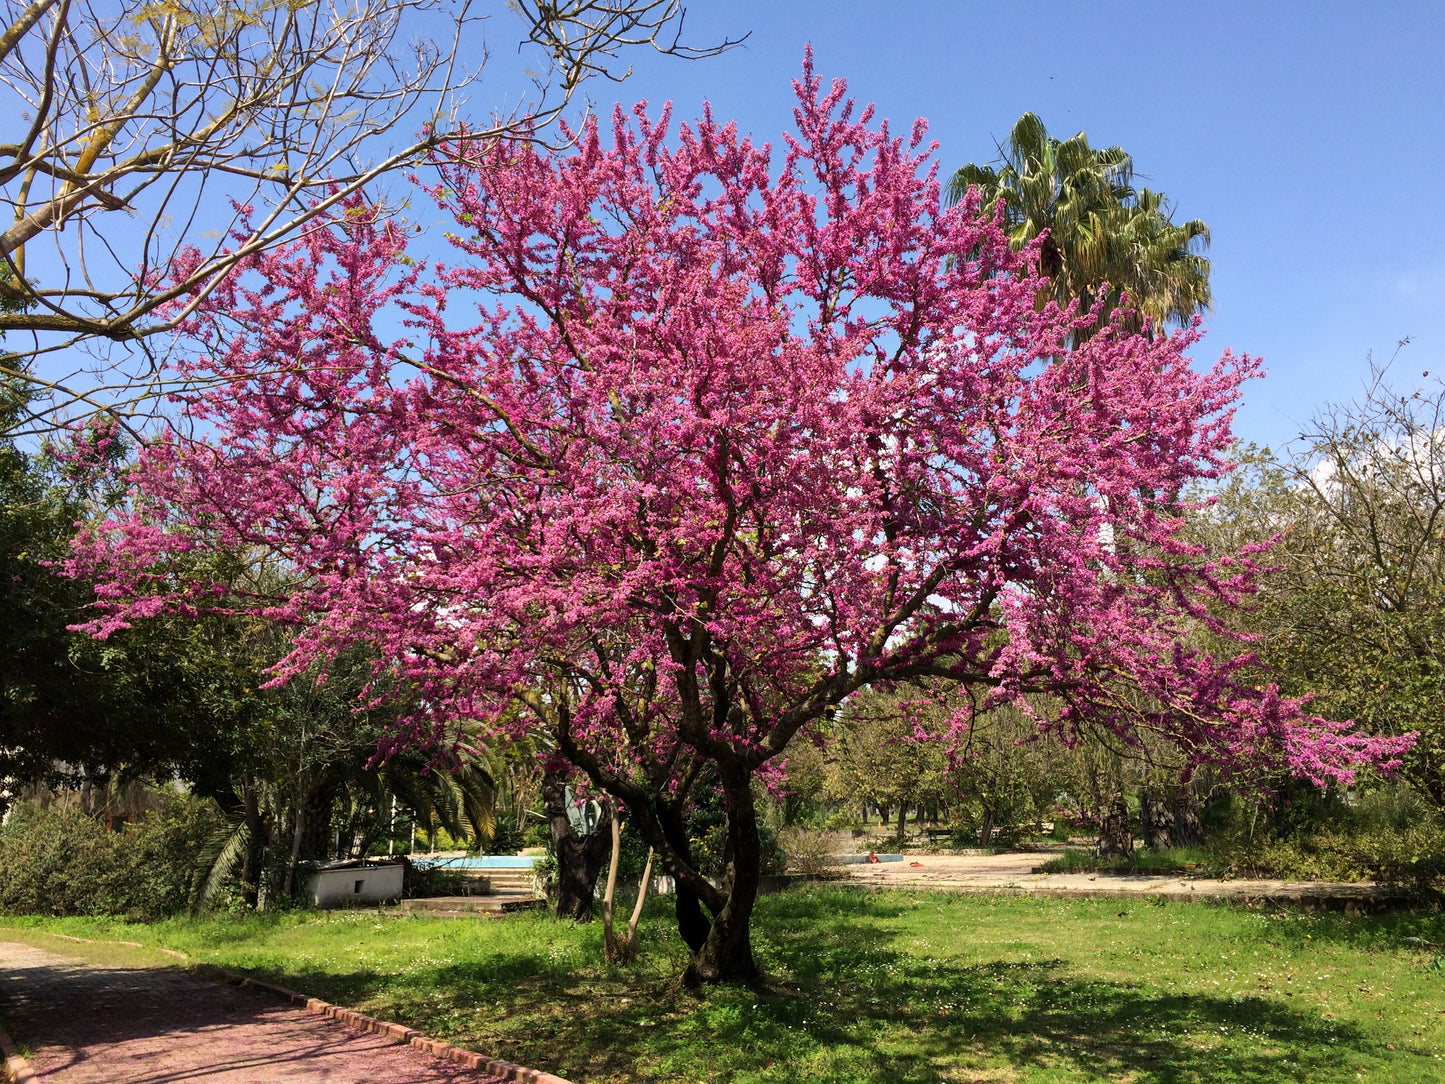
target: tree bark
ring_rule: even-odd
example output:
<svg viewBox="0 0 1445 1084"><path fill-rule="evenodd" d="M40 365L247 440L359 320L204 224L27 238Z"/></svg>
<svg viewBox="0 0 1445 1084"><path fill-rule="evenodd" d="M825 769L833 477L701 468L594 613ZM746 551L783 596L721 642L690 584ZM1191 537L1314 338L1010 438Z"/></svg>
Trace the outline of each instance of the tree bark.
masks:
<svg viewBox="0 0 1445 1084"><path fill-rule="evenodd" d="M1102 858L1107 857L1118 857L1131 858L1134 853L1132 826L1127 804L1122 794L1115 796L1111 804L1105 811L1101 820L1097 848L1097 855Z"/></svg>
<svg viewBox="0 0 1445 1084"><path fill-rule="evenodd" d="M1144 845L1154 851L1162 851L1170 849L1173 844L1174 814L1169 808L1161 791L1147 790L1142 794L1141 809L1142 832Z"/></svg>
<svg viewBox="0 0 1445 1084"><path fill-rule="evenodd" d="M255 787L248 782L243 789L244 815L248 833L241 874L241 886L243 901L250 908L259 909L262 903L261 880L264 875L264 853L269 834Z"/></svg>
<svg viewBox="0 0 1445 1084"><path fill-rule="evenodd" d="M707 939L712 924L705 913L702 900L698 895L680 883L674 883L674 910L680 936L694 956L701 951ZM668 806L657 808L656 814L668 847L690 867L694 864L686 826L679 809Z"/></svg>
<svg viewBox="0 0 1445 1084"><path fill-rule="evenodd" d="M723 777L723 787L728 819L728 839L732 859L727 880L728 892L724 906L714 917L704 943L695 953L682 978L683 984L691 987L718 982L739 982L757 986L763 978L753 956L750 934L750 922L760 883L762 850L756 811L751 789L750 773L740 771L735 778Z"/></svg>
<svg viewBox="0 0 1445 1084"><path fill-rule="evenodd" d="M558 894L556 914L560 918L569 918L579 923L591 922L597 881L609 850L612 813L610 803L604 803L602 815L595 830L585 837L579 837L572 827L566 806L563 777L560 773L548 773L544 778L542 788L543 803L549 822L554 853L557 861Z"/></svg>
<svg viewBox="0 0 1445 1084"><path fill-rule="evenodd" d="M1199 802L1192 791L1187 786L1181 788L1175 796L1173 806L1174 828L1174 842L1175 846L1195 847L1203 845L1205 838Z"/></svg>

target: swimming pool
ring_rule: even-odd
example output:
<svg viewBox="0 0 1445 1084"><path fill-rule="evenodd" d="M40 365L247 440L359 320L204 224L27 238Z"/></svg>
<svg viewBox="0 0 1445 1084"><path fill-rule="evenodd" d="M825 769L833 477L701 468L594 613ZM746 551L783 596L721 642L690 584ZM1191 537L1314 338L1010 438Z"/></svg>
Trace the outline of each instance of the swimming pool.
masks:
<svg viewBox="0 0 1445 1084"><path fill-rule="evenodd" d="M440 858L413 858L413 864L418 867L462 869L530 869L545 859L542 855L466 855Z"/></svg>

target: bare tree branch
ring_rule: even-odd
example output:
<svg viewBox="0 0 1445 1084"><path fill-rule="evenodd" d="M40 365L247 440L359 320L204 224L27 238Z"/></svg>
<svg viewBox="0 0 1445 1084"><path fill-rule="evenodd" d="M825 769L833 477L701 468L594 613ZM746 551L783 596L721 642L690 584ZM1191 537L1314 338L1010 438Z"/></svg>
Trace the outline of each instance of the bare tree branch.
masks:
<svg viewBox="0 0 1445 1084"><path fill-rule="evenodd" d="M240 6L194 0L5 0L5 30L0 35L0 100L10 99L0 129L0 260L0 335L6 336L0 376L30 382L39 394L28 432L104 406L127 416L142 415L165 389L158 381L167 334L244 258L289 238L338 203L392 172L412 167L462 128L462 94L476 81L486 51L477 45L482 18L466 0L246 0ZM508 5L522 20L519 37L543 49L548 68L535 76L536 101L469 130L475 138L544 130L587 77L626 78L618 57L643 45L682 58L715 55L736 42L697 48L683 44L681 0L567 0L559 4L519 0ZM426 28L443 30L441 39L413 36Z"/></svg>

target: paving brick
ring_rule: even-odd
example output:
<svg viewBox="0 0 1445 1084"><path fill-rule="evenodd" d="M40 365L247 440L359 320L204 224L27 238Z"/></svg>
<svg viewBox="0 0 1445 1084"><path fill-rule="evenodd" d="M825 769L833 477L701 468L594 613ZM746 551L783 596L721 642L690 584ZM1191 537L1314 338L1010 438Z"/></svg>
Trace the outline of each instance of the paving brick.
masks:
<svg viewBox="0 0 1445 1084"><path fill-rule="evenodd" d="M187 969L103 967L27 945L0 941L0 1012L17 1043L29 1048L36 1080L45 1084L276 1084L498 1084L506 1078L439 1059L413 1045L400 1045L392 1035L353 1029L280 1000L275 993L200 976ZM389 1031L363 1016L359 1023Z"/></svg>

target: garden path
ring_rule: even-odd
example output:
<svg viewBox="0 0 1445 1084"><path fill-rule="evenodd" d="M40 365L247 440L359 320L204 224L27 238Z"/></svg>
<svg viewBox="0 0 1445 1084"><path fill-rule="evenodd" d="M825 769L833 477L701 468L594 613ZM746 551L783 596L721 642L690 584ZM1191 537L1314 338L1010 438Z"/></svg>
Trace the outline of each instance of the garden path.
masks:
<svg viewBox="0 0 1445 1084"><path fill-rule="evenodd" d="M504 1078L451 1063L381 1036L357 1031L278 1000L271 995L204 977L184 968L99 965L20 943L0 941L0 1020L27 1055L35 1081L47 1084L273 1084L495 1084Z"/></svg>
<svg viewBox="0 0 1445 1084"><path fill-rule="evenodd" d="M944 855L930 854L905 854L902 861L844 865L840 870L848 881L881 888L925 888L968 893L1014 892L1032 895L1087 896L1150 896L1177 899L1219 899L1291 901L1350 909L1352 905L1368 905L1395 899L1399 892L1370 883L1309 882L1257 879L1220 879L1175 873L1036 873L1032 870L1063 852L1036 851L1024 853Z"/></svg>

